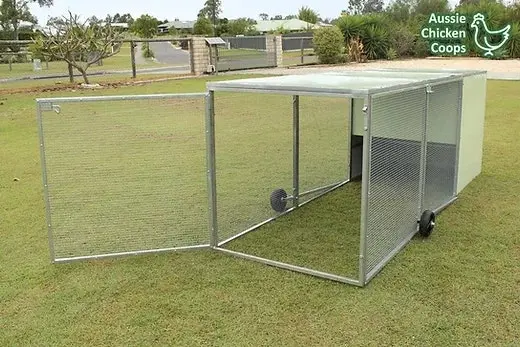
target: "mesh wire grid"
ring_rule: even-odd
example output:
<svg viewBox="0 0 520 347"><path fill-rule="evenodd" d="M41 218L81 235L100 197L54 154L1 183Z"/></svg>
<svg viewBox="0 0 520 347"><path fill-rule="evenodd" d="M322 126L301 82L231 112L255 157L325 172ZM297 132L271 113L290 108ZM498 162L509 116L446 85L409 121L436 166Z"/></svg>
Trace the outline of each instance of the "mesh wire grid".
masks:
<svg viewBox="0 0 520 347"><path fill-rule="evenodd" d="M206 163L204 125L204 97L193 99L176 99L76 102L72 103L60 102L61 112L45 111L40 118L42 122L52 237L55 259L80 257L201 245L209 242L207 207Z"/></svg>
<svg viewBox="0 0 520 347"><path fill-rule="evenodd" d="M299 188L300 193L331 185L332 184L344 181L349 178L349 149L350 128L349 121L350 103L349 99L312 96L300 96L300 152L299 156L300 162L299 167L300 171ZM323 190L303 197L299 201L304 201L323 192Z"/></svg>
<svg viewBox="0 0 520 347"><path fill-rule="evenodd" d="M423 139L426 107L426 92L424 88L398 93L382 95L372 98L371 118L370 163L367 220L366 231L366 274L370 273L374 269L411 234L417 231L417 221L420 201L421 159L421 147Z"/></svg>
<svg viewBox="0 0 520 347"><path fill-rule="evenodd" d="M270 206L270 194L280 187L292 195L292 96L285 96L250 93L219 92L215 94L215 140L217 213L219 236L219 243L278 214Z"/></svg>
<svg viewBox="0 0 520 347"><path fill-rule="evenodd" d="M215 97L217 214L218 218L219 243L240 236L233 241L225 244L225 248L259 257L326 272L355 277L357 273L359 249L360 184L348 185L270 223L244 235L243 232L281 214L271 209L270 195L281 187L291 196L293 187L293 96L247 93L232 93L216 92ZM300 192L322 187L345 180L348 175L348 128L349 99L299 96L300 148ZM339 199L345 202L344 208L337 210L333 208ZM299 202L304 202L318 194L313 193L301 198ZM334 214L333 218L320 217L326 211L328 216ZM287 209L294 205L288 200Z"/></svg>
<svg viewBox="0 0 520 347"><path fill-rule="evenodd" d="M459 104L461 89L460 82L452 82L447 84L437 85L432 88L433 93L429 94L429 104L427 124L427 139L426 172L423 202L423 210L434 210L450 200L455 194L454 189L456 166L458 136L459 108Z"/></svg>

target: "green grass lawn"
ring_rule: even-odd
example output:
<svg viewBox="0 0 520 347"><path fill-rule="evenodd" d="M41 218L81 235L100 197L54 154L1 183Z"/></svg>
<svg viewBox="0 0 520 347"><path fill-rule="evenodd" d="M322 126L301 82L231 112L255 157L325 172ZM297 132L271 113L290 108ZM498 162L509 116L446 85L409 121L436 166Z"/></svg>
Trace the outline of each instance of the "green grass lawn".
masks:
<svg viewBox="0 0 520 347"><path fill-rule="evenodd" d="M12 63L12 71L9 70L9 64L0 64L0 79L7 78L13 78L17 77L62 74L67 74L68 72L67 64L60 61L48 62L48 69L45 62L42 62L42 70L38 71L33 71L33 63ZM130 70L131 66L130 43L124 43L119 53L109 58L103 60L103 65L100 66L96 64L93 65L86 71L91 72L111 70L115 71L120 70ZM137 68L141 68L153 66L161 66L161 64L150 61L147 60L147 64L136 64Z"/></svg>
<svg viewBox="0 0 520 347"><path fill-rule="evenodd" d="M120 89L0 96L0 199L2 210L0 253L0 346L139 346L143 345L290 346L386 345L443 346L513 346L520 341L519 263L520 255L517 220L520 192L520 162L515 155L520 149L519 82L489 81L483 172L439 218L434 234L427 240L415 239L364 289L357 288L282 270L208 251L160 254L109 260L52 265L49 261L34 98L42 97L187 92L204 92L206 78L158 83ZM47 164L54 169L54 196L66 199L55 209L59 231L73 225L76 237L67 240L73 251L86 246L78 231L92 240L112 240L111 247L152 247L172 241L164 230L191 230L183 235L185 242L204 242L204 233L197 234L197 222L206 223L202 115L203 105L197 101L169 101L155 102L125 102L121 104L62 104L62 114L45 112L44 117L51 140L45 144L53 155ZM223 238L271 213L266 203L271 189L290 185L290 105L285 97L223 95L217 102L217 133L220 209ZM257 232L229 246L235 249L274 254L281 258L348 273L350 254L341 246L353 239L360 187L352 183L263 228L275 248L259 241ZM302 160L304 188L342 178L343 161L330 160L342 151L340 124L341 105L311 98L302 100ZM331 263L331 254L344 251L345 259ZM97 192L111 195L110 201L95 200ZM132 188L143 195L130 201Z"/></svg>

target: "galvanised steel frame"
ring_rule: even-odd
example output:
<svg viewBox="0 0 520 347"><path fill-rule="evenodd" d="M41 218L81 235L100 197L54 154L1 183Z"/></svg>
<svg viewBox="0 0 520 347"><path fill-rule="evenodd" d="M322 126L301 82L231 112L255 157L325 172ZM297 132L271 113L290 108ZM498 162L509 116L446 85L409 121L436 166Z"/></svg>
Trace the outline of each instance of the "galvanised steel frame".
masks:
<svg viewBox="0 0 520 347"><path fill-rule="evenodd" d="M372 97L420 89L424 89L426 94L432 86L459 81L461 94L463 74L444 78L440 78L408 84L402 86L367 90L351 90L341 89L313 90L312 87L288 89L282 88L235 88L208 82L208 90L204 93L171 94L61 98L53 98L37 99L37 115L39 127L41 159L45 197L47 208L47 221L51 258L53 262L60 262L170 251L207 248L242 258L289 270L362 287L366 285L412 238L412 234L397 247L374 269L368 274L366 270L366 248L368 201L369 197L369 174L371 167L371 135ZM116 100L135 100L166 99L168 98L205 98L206 106L205 116L206 130L206 150L208 201L209 216L208 225L210 242L206 245L138 252L117 253L97 256L62 259L55 259L53 249L52 225L47 187L44 133L42 125L42 111L59 111L59 102L90 102ZM299 187L299 97L304 95L333 97L349 99L364 99L364 122L362 170L359 264L358 278L350 278L255 256L230 250L223 248L226 244L272 221L293 211L303 205L349 183L350 177L344 181L335 183L306 192L300 192ZM218 207L215 140L215 94L221 91L251 93L283 94L293 96L293 170L292 207L275 217L266 220L220 243L217 213ZM457 198L455 190L452 198L433 212L438 213L454 202ZM303 203L298 202L300 197L314 192L322 192L313 198ZM460 93L458 109L458 144L460 140L460 119L462 103ZM424 181L424 148L422 153L421 174ZM352 117L352 108L346 110L346 117ZM419 200L419 212L422 207L422 196ZM424 123L426 128L427 115L424 116ZM458 153L456 160L458 166Z"/></svg>

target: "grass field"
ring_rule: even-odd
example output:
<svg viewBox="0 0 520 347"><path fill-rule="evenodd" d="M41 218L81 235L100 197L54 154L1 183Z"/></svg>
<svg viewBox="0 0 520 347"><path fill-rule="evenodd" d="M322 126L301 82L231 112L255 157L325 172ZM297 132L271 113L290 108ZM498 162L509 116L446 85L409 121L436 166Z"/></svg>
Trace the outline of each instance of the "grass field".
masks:
<svg viewBox="0 0 520 347"><path fill-rule="evenodd" d="M42 62L42 71L33 71L33 63L12 63L12 71L9 70L9 64L0 64L0 79L7 78L12 78L28 76L32 76L60 74L67 74L68 72L67 64L59 61L48 62L48 69L46 63ZM104 71L130 70L131 66L130 43L124 43L119 53L107 59L103 59L103 65L99 66L95 64L88 68L87 72ZM137 64L137 68L149 67L153 64L159 66L161 65L150 61L146 64Z"/></svg>
<svg viewBox="0 0 520 347"><path fill-rule="evenodd" d="M433 235L427 240L415 239L364 290L281 270L207 251L152 255L102 261L49 265L47 238L34 99L39 97L188 92L204 92L204 78L98 91L85 91L0 96L0 201L2 208L0 255L0 346L139 346L143 345L288 346L388 345L439 346L515 346L520 340L520 268L520 245L516 217L520 208L520 162L515 155L520 149L518 134L520 127L518 96L520 83L489 81L483 172L440 217ZM57 196L71 196L72 188L83 206L72 200L60 210L82 208L72 221L64 213L60 222L80 227L86 213L108 222L103 233L133 228L148 236L159 231L154 225L185 227L166 215L205 219L201 191L204 187L201 120L193 110L203 108L183 101L161 103L125 102L122 106L62 104L62 114L45 113L48 130L52 128L48 151L56 154L48 164L53 168L82 167L79 171L55 175ZM231 233L265 215L269 209L251 208L267 201L266 194L278 186L287 187L290 168L290 105L282 98L225 95L217 106L217 143L222 159L216 166L220 173L221 216ZM266 244L244 241L231 246L258 252L267 251L286 257L325 266L341 267L340 261L330 264L330 254L340 243L330 248L311 247L317 238L325 244L356 215L358 186L352 185L311 203L284 219L263 228L277 247L265 250ZM343 120L333 112L323 121L325 105L310 98L304 101L305 132L302 165L311 175L304 177L306 188L328 182L344 165L316 151L316 144L341 153L338 142L342 134L324 132ZM92 198L104 189L117 193L107 206L126 206L125 215L114 215ZM176 176L169 182L160 179L174 172L188 185L174 192ZM164 204L171 194L192 201L182 206ZM128 204L129 187L143 192L143 197ZM132 246L136 239L118 238L112 246ZM144 238L152 243L164 241L164 236ZM263 114L260 106L276 111ZM295 241L307 246L294 249ZM337 108L328 103L328 112ZM174 145L179 151L167 152ZM66 133L73 126L76 132Z"/></svg>

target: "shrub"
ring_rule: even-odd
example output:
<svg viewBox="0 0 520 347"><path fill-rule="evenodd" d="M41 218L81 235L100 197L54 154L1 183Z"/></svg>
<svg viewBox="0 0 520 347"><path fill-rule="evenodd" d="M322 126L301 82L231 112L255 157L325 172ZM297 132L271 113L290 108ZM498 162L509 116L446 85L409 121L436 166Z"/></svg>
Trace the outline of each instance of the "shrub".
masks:
<svg viewBox="0 0 520 347"><path fill-rule="evenodd" d="M361 37L361 39L363 35L364 25L363 16L357 15L352 16L342 16L336 24L342 33L346 44L347 44L353 39L357 37Z"/></svg>
<svg viewBox="0 0 520 347"><path fill-rule="evenodd" d="M369 59L373 60L386 58L386 54L390 46L390 40L389 35L387 30L381 27L375 26L368 26L365 30L365 36L363 40L363 43L368 60Z"/></svg>
<svg viewBox="0 0 520 347"><path fill-rule="evenodd" d="M390 20L387 16L379 14L370 14L368 15L362 15L346 16L342 17L338 20L337 25L343 34L346 43L348 44L354 38L359 37L365 48L365 53L369 59L381 59L386 58L387 51L391 44L389 33L391 30Z"/></svg>
<svg viewBox="0 0 520 347"><path fill-rule="evenodd" d="M414 50L415 36L406 26L401 26L391 33L390 40L390 45L395 51L398 57L408 57L414 55Z"/></svg>
<svg viewBox="0 0 520 347"><path fill-rule="evenodd" d="M428 42L423 39L419 37L415 40L414 47L414 57L421 58L422 58L426 57L430 55L430 48Z"/></svg>
<svg viewBox="0 0 520 347"><path fill-rule="evenodd" d="M509 40L507 45L508 47L508 53L509 57L514 58L520 58L520 23L513 23L511 26L510 35Z"/></svg>
<svg viewBox="0 0 520 347"><path fill-rule="evenodd" d="M347 47L347 58L349 62L353 61L358 63L363 62L364 58L364 53L363 49L364 49L363 45L359 37L354 38L350 39L349 43Z"/></svg>
<svg viewBox="0 0 520 347"><path fill-rule="evenodd" d="M148 44L145 42L142 47L143 51L142 53L144 58L153 58L155 57L154 52L150 49Z"/></svg>
<svg viewBox="0 0 520 347"><path fill-rule="evenodd" d="M327 27L316 30L313 40L314 50L320 63L327 64L333 64L343 62L344 46L344 39L340 29L336 25L331 27Z"/></svg>
<svg viewBox="0 0 520 347"><path fill-rule="evenodd" d="M388 49L387 54L387 59L390 60L394 60L398 58L398 55L395 49L391 47L391 48Z"/></svg>

